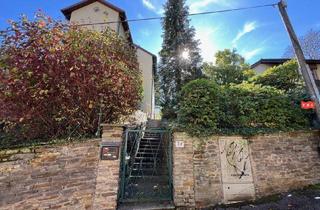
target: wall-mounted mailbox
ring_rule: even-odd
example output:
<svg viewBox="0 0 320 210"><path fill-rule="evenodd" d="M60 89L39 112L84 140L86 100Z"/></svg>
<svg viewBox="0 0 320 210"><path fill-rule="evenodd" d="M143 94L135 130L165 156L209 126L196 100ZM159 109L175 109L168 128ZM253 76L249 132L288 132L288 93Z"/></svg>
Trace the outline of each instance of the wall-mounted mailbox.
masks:
<svg viewBox="0 0 320 210"><path fill-rule="evenodd" d="M100 152L100 159L103 160L117 160L119 159L120 147L121 143L119 142L103 142L101 143Z"/></svg>

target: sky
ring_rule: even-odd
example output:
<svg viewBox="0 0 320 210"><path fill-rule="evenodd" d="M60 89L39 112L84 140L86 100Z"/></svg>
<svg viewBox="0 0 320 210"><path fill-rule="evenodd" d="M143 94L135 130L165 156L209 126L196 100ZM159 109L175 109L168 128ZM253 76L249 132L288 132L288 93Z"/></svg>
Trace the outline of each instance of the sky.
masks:
<svg viewBox="0 0 320 210"><path fill-rule="evenodd" d="M239 53L246 58L246 61L252 64L262 58L280 58L283 54L290 42L277 8L268 7L263 8L233 12L198 16L194 16L190 18L191 24L196 30L196 37L201 43L200 47L202 56L205 62L214 62L214 54L219 50L236 48ZM35 12L41 9L46 14L55 19L63 20L65 19L60 10L81 0L2 0L0 11L0 30L5 30L8 26L7 19L16 19L22 14L26 14L31 20L34 16ZM288 4L288 13L296 32L298 36L302 36L310 29L320 30L320 0L287 0ZM134 42L149 51L157 55L161 48L162 42L162 29L160 20L149 20L151 21L135 22L129 23ZM126 11L128 19L155 17L163 15L163 5L167 0L109 0L109 2ZM279 0L186 0L191 13L210 11L274 3Z"/></svg>

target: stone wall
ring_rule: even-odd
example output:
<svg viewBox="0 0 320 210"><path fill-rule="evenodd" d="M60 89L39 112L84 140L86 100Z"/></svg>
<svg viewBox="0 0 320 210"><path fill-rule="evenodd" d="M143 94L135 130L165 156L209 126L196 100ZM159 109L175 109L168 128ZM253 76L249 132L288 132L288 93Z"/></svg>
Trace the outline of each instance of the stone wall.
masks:
<svg viewBox="0 0 320 210"><path fill-rule="evenodd" d="M272 135L257 137L249 140L252 160L252 166L254 177L256 196L260 197L293 189L299 188L303 186L320 183L320 154L318 150L318 147L320 139L318 132L302 133L304 132L296 132L296 133Z"/></svg>
<svg viewBox="0 0 320 210"><path fill-rule="evenodd" d="M199 139L190 137L184 133L175 133L173 141L173 169L174 199L175 205L179 207L198 208L203 208L215 205L219 203L227 203L254 199L276 193L285 192L289 190L300 188L311 184L320 183L320 158L318 147L320 136L318 131L299 132L257 136L246 138L238 136L225 137L221 136L216 136L205 139Z"/></svg>
<svg viewBox="0 0 320 210"><path fill-rule="evenodd" d="M117 205L118 194L119 184L120 160L120 154L118 160L99 160L96 184L96 190L94 200L93 209L101 209L112 210L116 209ZM104 124L103 127L102 143L118 142L120 146L123 138L123 132L124 128L120 125L112 125Z"/></svg>
<svg viewBox="0 0 320 210"><path fill-rule="evenodd" d="M119 178L119 174L120 160L100 160L100 146L101 142L122 142L123 126L112 126L104 125L104 131L103 138L84 142L57 146L45 146L32 149L27 148L16 150L0 151L0 210L13 209L78 209L101 209L112 210L116 209Z"/></svg>
<svg viewBox="0 0 320 210"><path fill-rule="evenodd" d="M174 140L184 141L184 148L179 148L174 145L173 148L173 170L174 200L176 206L195 206L195 193L194 189L195 185L194 180L194 170L193 166L194 166L193 158L194 154L192 142L188 136L183 133L175 133Z"/></svg>
<svg viewBox="0 0 320 210"><path fill-rule="evenodd" d="M222 196L221 179L221 171L220 158L219 153L215 152L219 149L219 144L217 140L217 136L212 138L208 139L207 143L203 145L201 144L194 144L194 158L193 156L194 164L195 191L195 199L196 205L201 207L205 206L209 206L217 203L221 200Z"/></svg>
<svg viewBox="0 0 320 210"><path fill-rule="evenodd" d="M54 209L67 208L90 209L93 203L93 196L95 191L96 175L96 170L98 161L99 141L92 141L85 143L79 143L70 145L49 147L43 147L30 150L20 151L8 151L5 153L14 153L6 156L10 161L0 162L0 209Z"/></svg>
<svg viewBox="0 0 320 210"><path fill-rule="evenodd" d="M237 136L227 137L216 136L201 140L190 137L184 133L175 133L173 140L173 170L174 202L177 207L202 208L213 206L219 203L253 199L272 194L303 187L311 184L320 183L320 158L318 147L320 139L319 132L294 132L245 138ZM30 149L0 151L0 209L106 209L110 210L116 209L119 180L119 172L120 160L99 160L99 145L103 142L121 142L124 127L104 125L104 138L80 143L56 146L47 146Z"/></svg>

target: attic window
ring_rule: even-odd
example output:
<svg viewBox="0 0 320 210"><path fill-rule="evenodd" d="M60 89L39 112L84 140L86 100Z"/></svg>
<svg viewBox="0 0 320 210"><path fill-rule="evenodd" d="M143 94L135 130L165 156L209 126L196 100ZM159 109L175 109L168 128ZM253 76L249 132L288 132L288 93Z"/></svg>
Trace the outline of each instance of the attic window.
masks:
<svg viewBox="0 0 320 210"><path fill-rule="evenodd" d="M103 14L107 16L108 16L108 12L106 11L104 11Z"/></svg>
<svg viewBox="0 0 320 210"><path fill-rule="evenodd" d="M100 10L100 8L99 7L95 7L94 10L94 12L99 12Z"/></svg>

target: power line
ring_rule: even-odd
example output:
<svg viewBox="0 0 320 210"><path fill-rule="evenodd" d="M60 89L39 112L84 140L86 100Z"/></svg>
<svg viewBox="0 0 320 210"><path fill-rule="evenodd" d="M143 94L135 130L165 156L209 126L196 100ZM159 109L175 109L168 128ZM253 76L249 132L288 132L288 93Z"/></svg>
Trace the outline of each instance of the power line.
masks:
<svg viewBox="0 0 320 210"><path fill-rule="evenodd" d="M245 7L235 8L220 10L210 11L206 12L192 13L188 14L188 16L196 16L212 14L222 13L238 11L242 10L246 10L262 8L267 7L273 7L277 6L277 3L272 3L274 4L270 4L251 6ZM140 18L136 19L130 19L122 21L110 21L93 23L75 24L77 26L82 26L99 25L112 24L116 23L133 22L147 21L154 20L160 20L166 18L163 16L159 16L161 17ZM0 31L0 33L4 33L10 31L15 31L13 30L8 30L6 31Z"/></svg>
<svg viewBox="0 0 320 210"><path fill-rule="evenodd" d="M273 7L277 6L277 3L272 3L274 4L269 4L252 6L236 8L220 10L210 11L206 12L192 13L188 14L188 16L195 16L212 14L223 13L236 11L254 9L266 7ZM160 20L165 18L165 16L162 16L160 17L141 18L137 19L130 19L122 21L113 21L103 22L93 23L77 24L77 26L99 25L108 24L130 22L148 21L151 20Z"/></svg>

